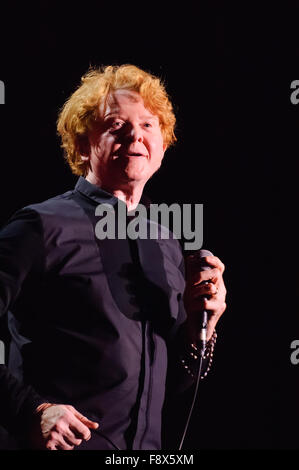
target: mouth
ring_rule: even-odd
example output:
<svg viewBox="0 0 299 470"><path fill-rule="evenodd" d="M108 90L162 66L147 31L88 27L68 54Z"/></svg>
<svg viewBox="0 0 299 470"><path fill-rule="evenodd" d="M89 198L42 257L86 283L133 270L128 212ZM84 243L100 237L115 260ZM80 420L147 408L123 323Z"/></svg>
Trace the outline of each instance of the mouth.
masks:
<svg viewBox="0 0 299 470"><path fill-rule="evenodd" d="M124 156L127 157L145 157L147 156L141 153L135 152L127 152L129 153L125 153Z"/></svg>
<svg viewBox="0 0 299 470"><path fill-rule="evenodd" d="M128 152L126 153L116 154L115 153L114 158L120 157L121 158L141 158L139 157L147 158L147 155L141 153L133 152Z"/></svg>

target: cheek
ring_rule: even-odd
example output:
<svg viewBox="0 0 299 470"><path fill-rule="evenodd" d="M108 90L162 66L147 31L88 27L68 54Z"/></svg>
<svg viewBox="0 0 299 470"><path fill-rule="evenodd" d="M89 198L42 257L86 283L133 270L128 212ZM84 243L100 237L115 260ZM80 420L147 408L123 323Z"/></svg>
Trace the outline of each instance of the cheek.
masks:
<svg viewBox="0 0 299 470"><path fill-rule="evenodd" d="M97 139L96 139L90 143L91 145L91 155L98 160L105 159L105 157L110 155L111 150L114 148L114 144L115 140L114 136L110 135L106 136L104 135Z"/></svg>
<svg viewBox="0 0 299 470"><path fill-rule="evenodd" d="M159 161L161 161L164 155L163 142L163 140L161 139L157 139L157 140L151 143L151 158L158 162Z"/></svg>

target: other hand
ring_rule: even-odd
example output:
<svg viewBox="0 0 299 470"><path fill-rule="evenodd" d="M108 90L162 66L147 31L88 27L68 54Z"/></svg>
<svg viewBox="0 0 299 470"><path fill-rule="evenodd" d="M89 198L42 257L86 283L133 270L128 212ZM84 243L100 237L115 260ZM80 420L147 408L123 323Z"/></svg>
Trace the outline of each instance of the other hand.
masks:
<svg viewBox="0 0 299 470"><path fill-rule="evenodd" d="M76 410L73 406L69 405L54 404L44 403L38 407L36 411L39 419L38 428L38 432L35 426L33 439L38 448L48 450L72 450L81 444L83 439L85 440L89 440L91 436L90 429L97 429L99 424L90 420Z"/></svg>

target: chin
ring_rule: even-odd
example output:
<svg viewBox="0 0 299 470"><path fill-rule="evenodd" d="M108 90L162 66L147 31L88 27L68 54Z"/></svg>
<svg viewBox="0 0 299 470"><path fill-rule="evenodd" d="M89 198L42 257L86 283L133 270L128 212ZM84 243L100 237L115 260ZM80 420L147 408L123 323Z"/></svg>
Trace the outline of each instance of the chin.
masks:
<svg viewBox="0 0 299 470"><path fill-rule="evenodd" d="M129 184L135 183L139 183L143 182L145 184L147 180L143 177L144 178L133 176L135 177L128 177L127 175L126 180Z"/></svg>
<svg viewBox="0 0 299 470"><path fill-rule="evenodd" d="M128 181L143 181L146 179L147 181L148 177L147 172L143 171L127 171L126 173L126 177Z"/></svg>

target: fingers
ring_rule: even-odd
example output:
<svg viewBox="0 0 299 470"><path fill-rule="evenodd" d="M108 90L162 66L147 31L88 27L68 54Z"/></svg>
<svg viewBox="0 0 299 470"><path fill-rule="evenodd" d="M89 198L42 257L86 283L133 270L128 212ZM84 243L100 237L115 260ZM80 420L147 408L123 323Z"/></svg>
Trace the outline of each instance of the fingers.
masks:
<svg viewBox="0 0 299 470"><path fill-rule="evenodd" d="M83 423L76 418L75 418L70 425L70 429L76 437L77 438L82 440L83 439L87 441L88 440L91 438L91 433L88 428L87 426L83 425Z"/></svg>
<svg viewBox="0 0 299 470"><path fill-rule="evenodd" d="M209 281L215 284L220 283L225 267L219 258L215 256L208 256L200 259L201 261L210 266L211 269L201 270L199 260L195 258L187 258L186 273L186 277L187 285L191 286L197 285L205 281Z"/></svg>
<svg viewBox="0 0 299 470"><path fill-rule="evenodd" d="M215 256L208 256L204 258L203 258L207 264L216 268L220 269L221 274L224 272L225 268L225 266L219 258Z"/></svg>
<svg viewBox="0 0 299 470"><path fill-rule="evenodd" d="M70 428L69 428L65 430L64 437L65 440L69 445L78 446L82 443L82 439L78 438ZM91 438L89 437L87 440L88 440Z"/></svg>
<svg viewBox="0 0 299 470"><path fill-rule="evenodd" d="M214 316L220 317L225 310L226 309L225 296L221 295L216 295L209 298L199 296L193 300L192 306L192 310L195 314L199 313L204 310L209 311L209 317Z"/></svg>
<svg viewBox="0 0 299 470"><path fill-rule="evenodd" d="M226 289L223 279L224 265L219 258L212 256L208 256L202 259L211 268L200 271L200 265L196 259L191 263L187 263L186 278L186 287L184 293L184 303L188 317L188 327L190 338L197 340L197 334L199 334L199 314L205 310L208 312L207 338L209 339L212 335L216 324L226 308Z"/></svg>
<svg viewBox="0 0 299 470"><path fill-rule="evenodd" d="M46 445L46 449L49 450L72 450L74 449L74 445L69 442L68 439L63 437L60 433L56 431L52 431L51 433L51 437L48 441Z"/></svg>
<svg viewBox="0 0 299 470"><path fill-rule="evenodd" d="M56 449L65 450L72 450L76 446L80 445L82 443L82 439L76 438L75 434L70 430L69 426L66 421L60 419L54 425L49 433L47 440L47 448L51 448L52 451L54 446Z"/></svg>
<svg viewBox="0 0 299 470"><path fill-rule="evenodd" d="M194 298L196 298L204 295L208 296L212 296L217 294L219 289L218 288L214 283L210 282L202 284L203 283L196 284L192 287L194 294L193 293Z"/></svg>
<svg viewBox="0 0 299 470"><path fill-rule="evenodd" d="M222 275L225 269L225 266L219 258L215 256L206 256L208 257L199 258L193 257L195 258L190 257L186 259L186 267L187 271L191 271L195 272L199 270L202 264L203 265L208 265L212 268L216 268L220 270L220 271Z"/></svg>
<svg viewBox="0 0 299 470"><path fill-rule="evenodd" d="M70 423L70 427L71 431L75 434L76 437L80 439L89 440L91 436L91 433L88 427L83 424L80 420L73 415L73 418Z"/></svg>
<svg viewBox="0 0 299 470"><path fill-rule="evenodd" d="M212 297L210 299L204 298L199 298L198 301L198 310L205 310L209 312L209 316L215 316L220 317L224 311L225 311L226 307L225 299L220 299Z"/></svg>
<svg viewBox="0 0 299 470"><path fill-rule="evenodd" d="M209 281L215 284L222 278L222 273L221 273L219 268L212 268L207 270L201 271L195 271L188 277L187 278L187 283L190 284L196 285L201 283L204 281Z"/></svg>
<svg viewBox="0 0 299 470"><path fill-rule="evenodd" d="M204 284L200 284L192 287L189 291L189 295L193 304L193 308L199 310L210 310L214 311L217 310L221 310L226 298L226 289L223 281L221 277L220 281L215 284L211 282Z"/></svg>
<svg viewBox="0 0 299 470"><path fill-rule="evenodd" d="M211 282L203 282L193 285L189 285L184 294L184 301L187 313L193 317L196 325L196 319L199 313L205 310L209 312L208 323L211 321L215 327L214 321L220 318L226 308L226 289L223 280L218 269L219 277L215 283Z"/></svg>
<svg viewBox="0 0 299 470"><path fill-rule="evenodd" d="M82 439L88 440L92 437L89 428L95 429L99 426L98 423L91 421L79 412L73 407L69 405L53 405L45 409L42 413L40 424L42 433L45 440L45 446L47 449L54 450L58 449L63 450L71 450L82 443Z"/></svg>
<svg viewBox="0 0 299 470"><path fill-rule="evenodd" d="M72 407L72 410L76 418L78 418L83 424L89 428L93 429L97 429L99 426L100 425L96 422L90 420L83 415L74 408L75 407L70 406L71 409Z"/></svg>

